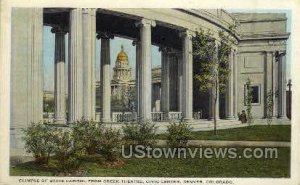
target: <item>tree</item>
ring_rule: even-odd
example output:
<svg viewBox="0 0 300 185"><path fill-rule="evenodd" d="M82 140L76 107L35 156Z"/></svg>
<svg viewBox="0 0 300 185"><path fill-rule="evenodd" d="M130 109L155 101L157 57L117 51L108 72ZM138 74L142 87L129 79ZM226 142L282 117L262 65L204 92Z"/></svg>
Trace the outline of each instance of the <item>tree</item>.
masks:
<svg viewBox="0 0 300 185"><path fill-rule="evenodd" d="M226 91L226 88L230 71L229 66L229 57L234 41L231 36L222 31L219 32L219 36L221 41L218 45L215 39L213 39L211 32L204 33L203 29L201 31L196 33L196 35L193 40L193 60L195 63L196 68L195 69L194 78L199 84L199 90L203 92L207 92L208 90L212 90L212 98L214 106L213 114L214 124L214 135L218 134L217 133L217 121L216 112L219 107L216 106L218 99L218 93L222 93ZM233 31L235 31L233 26L229 28Z"/></svg>
<svg viewBox="0 0 300 185"><path fill-rule="evenodd" d="M273 109L274 105L273 98L273 93L272 89L270 89L267 94L266 100L265 104L266 103L267 114L266 118L267 116L267 122L269 126L272 123L273 119L272 120L273 114Z"/></svg>
<svg viewBox="0 0 300 185"><path fill-rule="evenodd" d="M250 78L248 78L246 83L247 93L245 98L246 104L247 120L248 124L250 125L252 122L252 106L253 94L253 90L251 86L251 82Z"/></svg>

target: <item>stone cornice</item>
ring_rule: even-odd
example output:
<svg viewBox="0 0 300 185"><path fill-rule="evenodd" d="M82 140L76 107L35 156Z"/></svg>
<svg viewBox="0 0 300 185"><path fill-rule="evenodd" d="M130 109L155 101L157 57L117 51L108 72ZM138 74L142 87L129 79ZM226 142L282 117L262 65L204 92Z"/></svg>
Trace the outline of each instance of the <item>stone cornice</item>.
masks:
<svg viewBox="0 0 300 185"><path fill-rule="evenodd" d="M257 40L280 40L278 39L283 40L287 40L289 37L290 33L284 34L276 34L272 33L274 34L262 34L242 35L240 39L240 41Z"/></svg>

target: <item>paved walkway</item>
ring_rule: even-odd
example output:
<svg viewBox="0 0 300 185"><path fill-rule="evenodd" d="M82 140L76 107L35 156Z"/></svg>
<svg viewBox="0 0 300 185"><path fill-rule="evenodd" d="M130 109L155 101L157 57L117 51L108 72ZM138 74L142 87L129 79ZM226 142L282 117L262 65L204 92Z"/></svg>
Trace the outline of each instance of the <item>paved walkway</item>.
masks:
<svg viewBox="0 0 300 185"><path fill-rule="evenodd" d="M199 120L195 120L189 123L188 123L193 129L193 131L210 131L214 129L213 121L209 121L206 119L201 119ZM217 124L217 128L218 130L235 128L246 127L249 125L246 123L242 124L240 121L236 120L218 120ZM158 127L157 134L166 133L169 122L154 122L155 124ZM290 125L290 120L282 120L276 119L278 120L275 120L270 124L275 125ZM120 129L126 124L124 123L108 123L105 125L110 126L114 127L112 128ZM251 125L267 125L267 120L265 119L258 119L260 120L255 120L253 124L252 122Z"/></svg>
<svg viewBox="0 0 300 185"><path fill-rule="evenodd" d="M245 147L290 147L290 142L286 142L270 141L233 141L215 140L190 140L188 143L189 145L194 146L217 146L221 147L226 146ZM157 140L157 144L160 146L164 145L164 147L167 143L167 140Z"/></svg>

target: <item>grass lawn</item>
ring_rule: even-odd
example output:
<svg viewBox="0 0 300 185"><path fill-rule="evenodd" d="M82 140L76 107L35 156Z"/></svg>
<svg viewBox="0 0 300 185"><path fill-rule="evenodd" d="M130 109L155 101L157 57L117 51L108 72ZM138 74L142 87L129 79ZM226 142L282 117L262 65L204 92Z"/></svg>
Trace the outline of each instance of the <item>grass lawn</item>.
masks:
<svg viewBox="0 0 300 185"><path fill-rule="evenodd" d="M290 141L291 139L291 126L289 125L255 125L253 126L245 127L220 130L217 131L217 135L213 135L213 131L199 131L193 132L192 136L192 140L219 140L242 141ZM159 139L167 139L167 135L165 134L161 134L156 137Z"/></svg>
<svg viewBox="0 0 300 185"><path fill-rule="evenodd" d="M151 159L147 158L141 159L134 158L122 160L126 163L120 167L106 167L93 158L86 159L83 164L82 170L86 171L85 176L103 176L126 177L279 177L290 177L290 148L278 148L278 159L267 159L263 158L259 159L252 158L248 159L243 158L239 159L231 159L227 158L223 159L214 158L210 159L206 159L197 157L195 158L187 157L186 159L182 158L168 159ZM33 162L27 162L10 168L10 175L15 176L53 176L55 173L55 168L51 167L43 167L35 165ZM242 154L243 148L238 148L238 154Z"/></svg>

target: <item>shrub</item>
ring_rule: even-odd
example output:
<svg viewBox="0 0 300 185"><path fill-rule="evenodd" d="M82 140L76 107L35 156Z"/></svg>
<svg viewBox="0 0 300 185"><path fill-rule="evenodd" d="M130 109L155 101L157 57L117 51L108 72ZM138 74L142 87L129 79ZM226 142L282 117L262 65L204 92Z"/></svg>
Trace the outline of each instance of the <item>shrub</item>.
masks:
<svg viewBox="0 0 300 185"><path fill-rule="evenodd" d="M167 134L168 144L172 147L180 148L182 147L186 147L188 140L191 139L192 131L192 127L184 122L178 122L180 123L172 122L171 122L169 126L167 128L168 136Z"/></svg>
<svg viewBox="0 0 300 185"><path fill-rule="evenodd" d="M137 123L129 123L122 127L124 135L123 139L127 141L130 144L137 145L150 146L154 144L155 142L155 137L157 128L154 124L149 121L144 121L146 122Z"/></svg>
<svg viewBox="0 0 300 185"><path fill-rule="evenodd" d="M96 150L99 146L103 128L103 125L99 123L97 123L91 120L83 120L82 118L82 120L75 122L72 129L73 129L73 133L74 141L79 146L75 146L79 149L79 148L83 149L89 154L95 154ZM80 147L79 145L80 143Z"/></svg>
<svg viewBox="0 0 300 185"><path fill-rule="evenodd" d="M119 159L121 144L122 139L121 139L119 130L115 130L111 128L105 128L103 131L101 138L101 141L98 150L99 150L101 155L105 158L106 161L113 162L118 160Z"/></svg>
<svg viewBox="0 0 300 185"><path fill-rule="evenodd" d="M53 154L55 148L57 135L56 134L57 129L54 127L46 124L38 123L32 123L31 126L30 126L23 130L25 137L24 135L23 139L25 142L25 148L27 152L32 153L33 153L35 160L36 163L41 164L48 164L49 159L51 154Z"/></svg>
<svg viewBox="0 0 300 185"><path fill-rule="evenodd" d="M59 171L66 173L70 172L74 172L78 170L81 164L81 162L80 158L85 154L85 150L81 147L82 145L81 141L75 141L74 139L74 135L72 134L72 130L71 130L67 128L66 129L60 128L58 131L58 136L56 141L55 154L58 160L58 165Z"/></svg>

